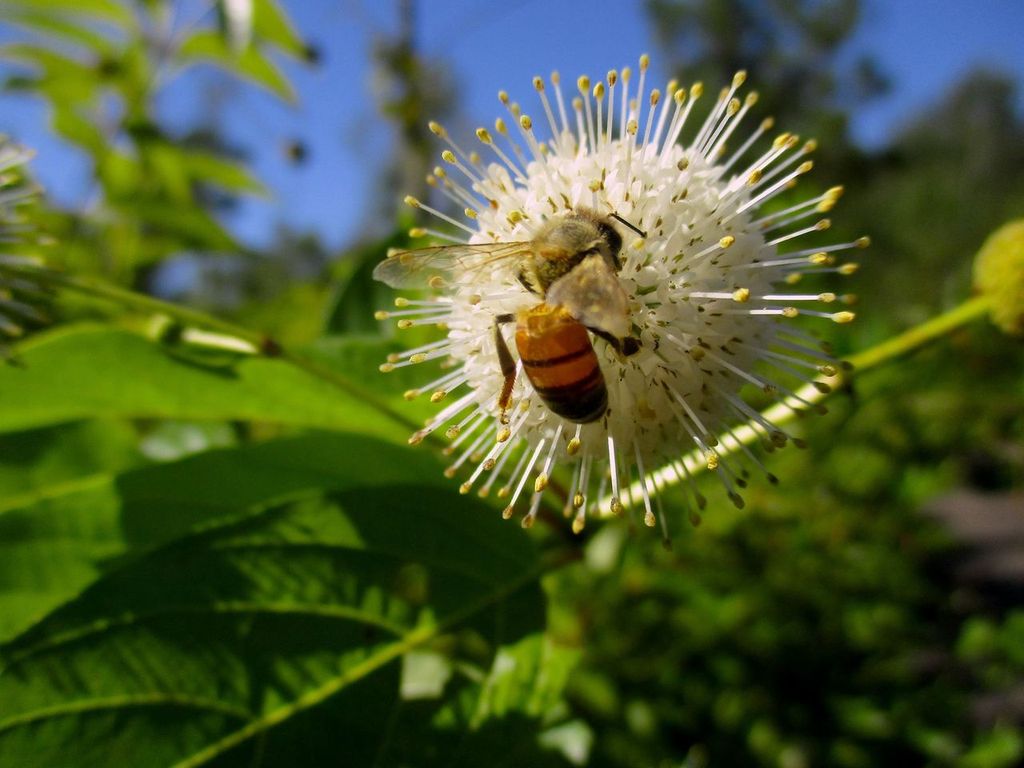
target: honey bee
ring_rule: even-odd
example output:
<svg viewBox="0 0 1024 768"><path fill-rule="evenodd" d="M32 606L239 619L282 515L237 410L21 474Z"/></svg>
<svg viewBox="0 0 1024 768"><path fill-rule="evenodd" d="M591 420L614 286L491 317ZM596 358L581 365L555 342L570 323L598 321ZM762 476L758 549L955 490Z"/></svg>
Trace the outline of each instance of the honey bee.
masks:
<svg viewBox="0 0 1024 768"><path fill-rule="evenodd" d="M440 246L396 253L376 266L373 277L396 289L435 285L447 275L494 268L497 262L513 260L519 282L542 301L531 308L495 317L494 331L499 365L504 379L498 402L502 421L506 423L517 367L500 327L507 323L516 322L515 344L525 373L539 397L552 412L580 425L600 419L608 409L607 387L588 331L610 343L620 354L629 355L640 349L638 340L630 336L631 324L628 298L618 279L622 237L611 222L613 218L643 236L643 232L617 215L603 216L583 207L547 220L530 241Z"/></svg>

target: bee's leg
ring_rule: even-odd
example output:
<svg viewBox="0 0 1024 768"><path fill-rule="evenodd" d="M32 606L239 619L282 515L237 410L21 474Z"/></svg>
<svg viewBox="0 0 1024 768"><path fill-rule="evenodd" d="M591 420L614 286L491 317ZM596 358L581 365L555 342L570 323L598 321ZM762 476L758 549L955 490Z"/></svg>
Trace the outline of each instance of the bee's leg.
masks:
<svg viewBox="0 0 1024 768"><path fill-rule="evenodd" d="M641 346L639 339L630 336L617 341L619 342L616 347L618 352L622 355L627 357L637 353Z"/></svg>
<svg viewBox="0 0 1024 768"><path fill-rule="evenodd" d="M500 410L500 422L506 425L509 421L508 411L511 404L511 398L516 376L516 363L512 356L501 330L502 325L515 321L515 316L511 314L503 314L496 317L494 327L496 347L500 369L504 379L498 402L498 406Z"/></svg>
<svg viewBox="0 0 1024 768"><path fill-rule="evenodd" d="M588 327L590 331L607 342L623 357L629 357L638 352L641 346L639 339L629 336L620 339L602 330Z"/></svg>

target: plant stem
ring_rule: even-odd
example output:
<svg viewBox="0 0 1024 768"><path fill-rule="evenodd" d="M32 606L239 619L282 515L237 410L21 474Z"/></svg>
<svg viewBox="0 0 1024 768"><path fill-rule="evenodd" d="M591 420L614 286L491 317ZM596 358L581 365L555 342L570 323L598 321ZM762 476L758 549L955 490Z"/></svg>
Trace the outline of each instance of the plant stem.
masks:
<svg viewBox="0 0 1024 768"><path fill-rule="evenodd" d="M967 300L956 307L946 312L909 329L898 335L850 357L847 361L854 369L852 373L862 373L890 360L908 353L933 340L941 337L990 311L991 303L989 296L978 296ZM846 372L849 378L851 372Z"/></svg>
<svg viewBox="0 0 1024 768"><path fill-rule="evenodd" d="M763 411L760 416L768 423L779 426L788 422L797 415L816 405L856 376L913 351L988 313L991 303L987 296L979 296L967 300L951 310L924 322L845 360L846 366L832 377L822 377L801 387L795 393ZM753 420L736 428L720 439L716 452L718 458L724 457L764 437L763 428L757 429ZM648 474L646 480L660 491L681 481L680 475L669 466ZM697 474L709 469L707 456L701 450L694 450L682 457L681 461L690 474ZM627 499L638 498L642 491L641 484L638 480L624 490ZM610 516L610 496L599 501L598 508L600 516ZM822 384L828 385L823 391L818 387Z"/></svg>
<svg viewBox="0 0 1024 768"><path fill-rule="evenodd" d="M266 342L266 337L262 334L233 324L201 311L173 303L117 286L105 281L82 276L59 273L55 273L47 277L49 281L58 284L64 288L74 290L85 295L110 301L116 304L151 314L160 314L165 315L187 325L192 325L219 332L249 342L258 348Z"/></svg>

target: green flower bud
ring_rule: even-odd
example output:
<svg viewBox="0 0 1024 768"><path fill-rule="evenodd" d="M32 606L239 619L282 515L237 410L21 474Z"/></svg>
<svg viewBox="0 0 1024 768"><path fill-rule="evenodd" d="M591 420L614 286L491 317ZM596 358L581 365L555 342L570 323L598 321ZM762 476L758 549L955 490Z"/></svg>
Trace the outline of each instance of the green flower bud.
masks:
<svg viewBox="0 0 1024 768"><path fill-rule="evenodd" d="M988 237L975 257L973 273L975 287L979 293L991 299L991 320L1005 332L1012 334L1024 334L1024 219L1018 219L1002 226Z"/></svg>

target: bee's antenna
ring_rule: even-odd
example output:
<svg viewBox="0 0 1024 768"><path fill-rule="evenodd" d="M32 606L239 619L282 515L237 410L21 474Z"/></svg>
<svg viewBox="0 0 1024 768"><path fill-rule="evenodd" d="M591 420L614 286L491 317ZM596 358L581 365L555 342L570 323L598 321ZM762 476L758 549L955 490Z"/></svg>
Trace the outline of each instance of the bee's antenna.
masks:
<svg viewBox="0 0 1024 768"><path fill-rule="evenodd" d="M631 223L613 211L610 216L639 235L643 238L647 239L647 233Z"/></svg>

